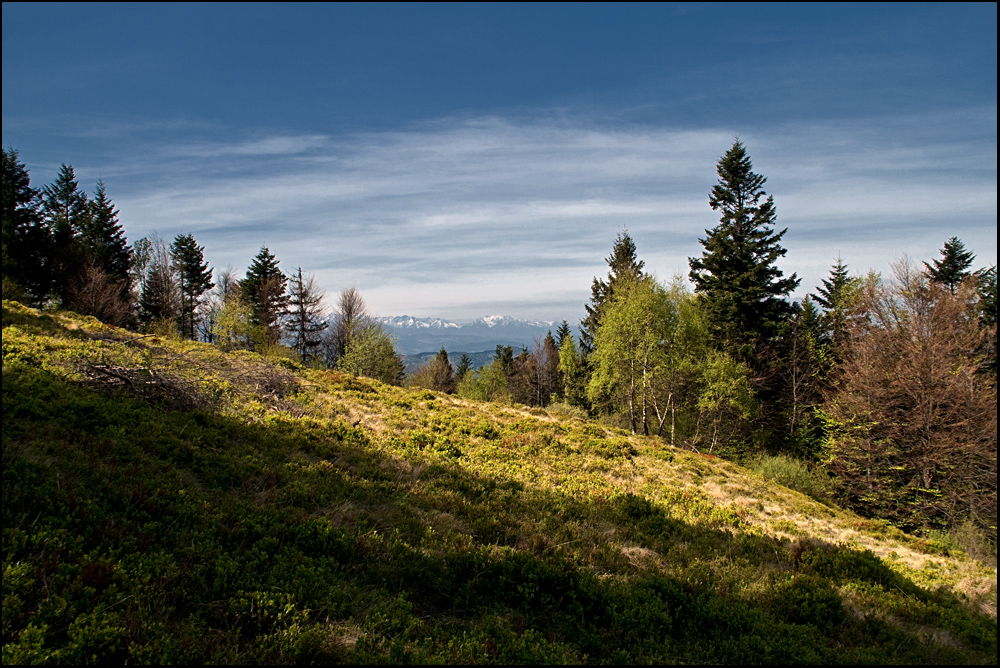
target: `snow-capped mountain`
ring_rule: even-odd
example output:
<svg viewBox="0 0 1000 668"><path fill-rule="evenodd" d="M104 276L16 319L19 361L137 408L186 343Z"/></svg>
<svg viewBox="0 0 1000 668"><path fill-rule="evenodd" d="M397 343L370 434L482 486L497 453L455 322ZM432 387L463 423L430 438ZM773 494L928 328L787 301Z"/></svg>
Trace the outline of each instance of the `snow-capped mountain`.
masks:
<svg viewBox="0 0 1000 668"><path fill-rule="evenodd" d="M385 317L380 319L386 326L395 329L410 328L417 329L438 329L461 328L459 324L447 321L437 318L417 318L405 315L403 316Z"/></svg>
<svg viewBox="0 0 1000 668"><path fill-rule="evenodd" d="M402 354L410 354L437 351L443 346L450 352L475 352L495 349L497 345L507 345L518 349L524 346L531 348L536 340L545 336L553 327L553 323L526 321L507 316L493 315L465 323L456 323L437 318L416 318L409 316L380 317L381 322L397 337L397 347Z"/></svg>

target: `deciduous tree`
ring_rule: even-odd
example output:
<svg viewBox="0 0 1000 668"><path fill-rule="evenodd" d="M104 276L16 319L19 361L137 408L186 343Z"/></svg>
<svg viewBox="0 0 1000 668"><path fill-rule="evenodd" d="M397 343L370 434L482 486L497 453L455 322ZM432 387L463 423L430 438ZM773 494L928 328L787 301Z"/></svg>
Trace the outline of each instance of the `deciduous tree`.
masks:
<svg viewBox="0 0 1000 668"><path fill-rule="evenodd" d="M884 281L872 276L864 283L861 307L864 317L854 320L834 387L824 404L829 433L829 469L842 483L843 501L862 514L888 519L905 528L956 526L968 518L995 535L996 517L997 411L995 378L978 372L986 361L981 347L986 333L980 325L974 299L974 286L968 281L958 284L954 296L948 283L931 281L904 261L894 266L895 280Z"/></svg>

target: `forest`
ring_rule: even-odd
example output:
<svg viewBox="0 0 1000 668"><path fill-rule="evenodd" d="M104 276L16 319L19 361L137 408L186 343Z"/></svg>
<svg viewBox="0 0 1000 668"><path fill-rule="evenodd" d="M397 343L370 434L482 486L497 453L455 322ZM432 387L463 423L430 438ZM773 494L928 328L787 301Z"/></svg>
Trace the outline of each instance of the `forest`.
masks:
<svg viewBox="0 0 1000 668"><path fill-rule="evenodd" d="M332 315L314 278L300 268L286 274L265 247L243 275L211 268L194 236L150 237L130 243L103 182L88 197L67 165L52 185L34 189L16 150L3 153L3 662L284 663L991 663L996 657L996 267L976 268L974 253L954 236L927 262L898 261L891 276L852 274L842 258L807 299L792 300L800 280L777 269L784 230L776 230L776 207L738 140L720 160L708 204L720 214L688 276L662 282L646 268L629 233L618 233L575 335L567 321L528 350L498 346L492 361L476 370L464 356L455 365L446 351L407 374L389 334L353 287L340 291Z"/></svg>

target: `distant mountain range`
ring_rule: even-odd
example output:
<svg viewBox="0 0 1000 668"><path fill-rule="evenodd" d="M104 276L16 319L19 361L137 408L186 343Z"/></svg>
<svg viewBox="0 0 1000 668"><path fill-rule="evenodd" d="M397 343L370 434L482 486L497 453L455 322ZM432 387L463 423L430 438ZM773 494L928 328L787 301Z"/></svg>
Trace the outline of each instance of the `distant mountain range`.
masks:
<svg viewBox="0 0 1000 668"><path fill-rule="evenodd" d="M488 316L466 323L458 323L436 318L417 318L405 315L379 318L380 320L397 339L397 346L400 353L407 355L439 351L443 346L456 363L462 352L494 351L497 345L506 345L519 349L523 346L532 347L536 339L543 338L545 334L559 325L555 323L526 321L506 316Z"/></svg>

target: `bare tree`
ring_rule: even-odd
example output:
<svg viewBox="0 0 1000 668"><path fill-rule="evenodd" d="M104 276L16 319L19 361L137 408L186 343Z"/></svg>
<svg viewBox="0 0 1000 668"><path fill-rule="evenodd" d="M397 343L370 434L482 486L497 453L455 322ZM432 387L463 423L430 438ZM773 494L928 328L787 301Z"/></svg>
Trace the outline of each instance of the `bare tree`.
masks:
<svg viewBox="0 0 1000 668"><path fill-rule="evenodd" d="M71 306L80 313L93 316L107 324L121 327L129 319L132 309L132 303L127 297L130 293L127 279L116 280L91 261L87 261L79 274L68 286L68 299Z"/></svg>
<svg viewBox="0 0 1000 668"><path fill-rule="evenodd" d="M370 319L364 300L359 290L353 286L342 290L338 298L337 311L335 315L333 326L328 329L322 343L323 355L328 366L333 367L342 356L346 354L351 339L361 327L367 324Z"/></svg>
<svg viewBox="0 0 1000 668"><path fill-rule="evenodd" d="M958 286L954 295L903 261L894 266L895 280L890 283L870 275L861 289L861 317L855 319L843 348L843 360L824 405L831 437L829 469L841 480L846 501L861 513L887 518L905 527L954 526L969 518L985 530L996 525L997 406L995 382L989 374L978 373L986 362L982 342L989 333L980 327L972 282Z"/></svg>

